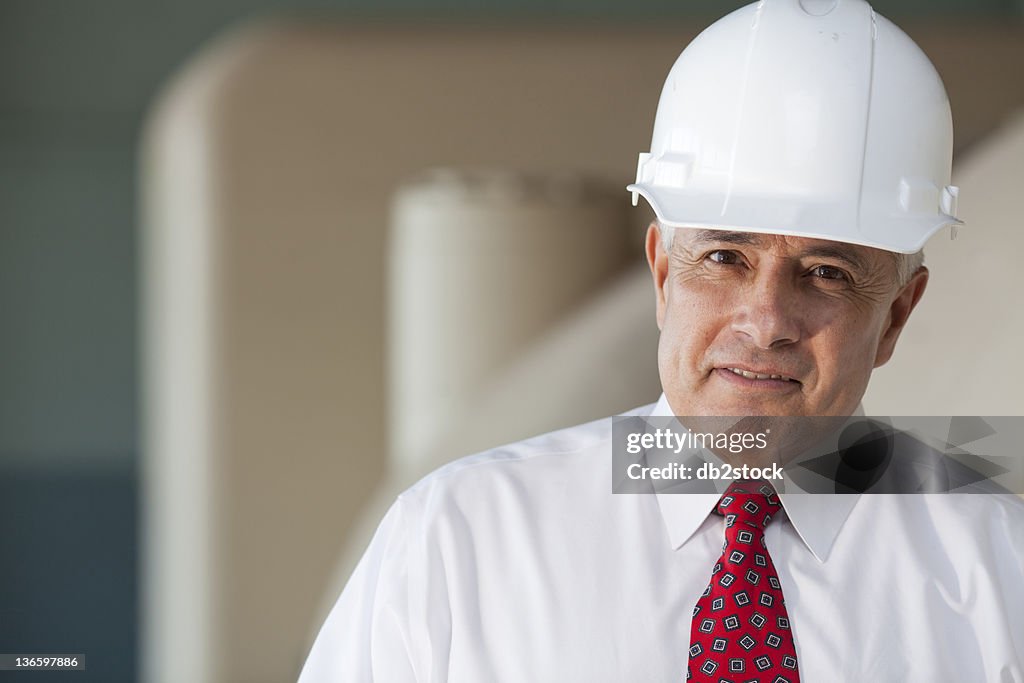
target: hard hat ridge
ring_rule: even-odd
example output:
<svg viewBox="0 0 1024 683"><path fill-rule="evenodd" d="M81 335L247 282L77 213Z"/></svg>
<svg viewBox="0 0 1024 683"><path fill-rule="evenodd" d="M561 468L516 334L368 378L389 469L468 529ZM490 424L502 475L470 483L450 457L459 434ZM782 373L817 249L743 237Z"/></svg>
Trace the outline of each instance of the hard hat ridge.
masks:
<svg viewBox="0 0 1024 683"><path fill-rule="evenodd" d="M912 40L862 0L763 0L735 11L706 28L683 52L670 70L658 106L650 152L640 154L636 182L628 187L636 198L644 195L664 225L735 229L812 237L867 245L904 253L916 252L940 227L961 223L956 217L957 188L949 185L952 151L952 122L947 95L936 70Z"/></svg>

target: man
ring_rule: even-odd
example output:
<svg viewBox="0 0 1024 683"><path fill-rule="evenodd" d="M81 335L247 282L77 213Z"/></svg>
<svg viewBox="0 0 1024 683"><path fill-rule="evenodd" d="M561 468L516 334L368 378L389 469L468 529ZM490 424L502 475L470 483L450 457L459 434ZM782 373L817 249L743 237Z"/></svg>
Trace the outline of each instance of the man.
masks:
<svg viewBox="0 0 1024 683"><path fill-rule="evenodd" d="M320 633L299 681L774 681L1024 681L1024 505L1017 497L982 495L811 495L792 492L788 481L716 482L713 492L677 494L661 487L649 496L612 493L613 421L602 420L482 453L445 466L398 497ZM941 226L956 225L956 188L948 186L952 143L948 101L934 68L907 37L860 0L765 0L719 20L692 43L672 68L659 104L651 152L641 155L634 192L649 200L658 216L645 237L661 332L658 361L664 392L657 404L636 410L635 416L678 416L691 426L710 416L848 417L856 412L873 368L886 362L929 280L919 249ZM748 448L735 464L754 461Z"/></svg>

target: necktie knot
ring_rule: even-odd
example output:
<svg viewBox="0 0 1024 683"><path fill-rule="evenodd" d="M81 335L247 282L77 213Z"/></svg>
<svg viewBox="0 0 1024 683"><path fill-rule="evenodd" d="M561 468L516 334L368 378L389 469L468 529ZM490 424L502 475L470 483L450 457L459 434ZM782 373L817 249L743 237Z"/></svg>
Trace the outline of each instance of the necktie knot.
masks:
<svg viewBox="0 0 1024 683"><path fill-rule="evenodd" d="M719 501L716 511L725 517L727 527L741 526L752 527L757 530L763 530L781 506L778 496L773 486L765 480L746 480L732 483Z"/></svg>

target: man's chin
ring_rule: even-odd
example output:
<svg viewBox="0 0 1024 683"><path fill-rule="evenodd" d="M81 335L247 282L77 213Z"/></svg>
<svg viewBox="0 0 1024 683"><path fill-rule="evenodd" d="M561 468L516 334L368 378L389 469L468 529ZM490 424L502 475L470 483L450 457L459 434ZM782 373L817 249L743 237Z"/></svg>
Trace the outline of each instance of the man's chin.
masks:
<svg viewBox="0 0 1024 683"><path fill-rule="evenodd" d="M762 416L769 417L782 416L791 417L808 415L807 407L803 401L790 398L781 401L779 397L729 396L716 399L711 399L704 402L686 402L693 408L691 412L685 412L686 415L711 417L720 416ZM683 416L684 412L677 415Z"/></svg>

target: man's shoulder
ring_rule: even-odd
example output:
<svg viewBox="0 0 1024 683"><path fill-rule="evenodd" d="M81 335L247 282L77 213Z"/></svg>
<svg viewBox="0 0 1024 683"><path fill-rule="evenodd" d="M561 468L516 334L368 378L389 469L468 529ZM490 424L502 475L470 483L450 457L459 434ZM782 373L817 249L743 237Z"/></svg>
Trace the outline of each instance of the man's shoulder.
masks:
<svg viewBox="0 0 1024 683"><path fill-rule="evenodd" d="M1021 496L1000 488L994 491L983 490L943 495L939 498L950 498L958 509L977 520L987 520L996 525L1001 525L1020 534L1024 528L1024 500ZM1024 534L1020 537L1024 541Z"/></svg>
<svg viewBox="0 0 1024 683"><path fill-rule="evenodd" d="M1016 553L1019 559L1024 560L1024 498L1014 493L996 493L984 491L967 493L929 494L911 494L894 496L907 520L916 529L931 527L935 530L936 537L957 538L961 544L994 545Z"/></svg>
<svg viewBox="0 0 1024 683"><path fill-rule="evenodd" d="M493 448L457 459L431 472L400 494L399 498L406 501L432 499L469 493L475 497L497 486L524 485L543 490L545 484L564 483L576 477L585 477L593 474L595 468L606 462L601 459L601 453L610 455L613 415L592 421L564 428ZM624 416L649 415L655 404L648 404L620 414Z"/></svg>
<svg viewBox="0 0 1024 683"><path fill-rule="evenodd" d="M969 515L976 515L994 520L1003 519L1024 522L1024 497L990 480L983 480L964 485L946 493L941 493L907 496L910 500L917 499L925 501L933 505L941 501L953 506Z"/></svg>

